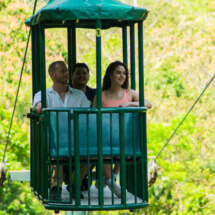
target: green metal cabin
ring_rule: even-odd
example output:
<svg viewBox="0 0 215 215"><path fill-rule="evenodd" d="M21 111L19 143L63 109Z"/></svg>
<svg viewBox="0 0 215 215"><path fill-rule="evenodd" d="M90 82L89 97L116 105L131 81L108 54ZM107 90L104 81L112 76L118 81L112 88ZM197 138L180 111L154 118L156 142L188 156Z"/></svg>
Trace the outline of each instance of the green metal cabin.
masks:
<svg viewBox="0 0 215 215"><path fill-rule="evenodd" d="M146 109L144 105L144 77L143 54L143 22L146 18L148 13L146 9L131 6L115 0L50 0L47 5L26 21L26 25L31 27L32 43L32 95L41 90L42 94L42 115L38 116L35 111L31 108L31 186L33 191L43 203L46 209L79 211L98 210L114 210L142 208L148 206L147 159L147 150ZM76 28L82 28L96 29L96 71L97 93L97 108L46 108L45 35L44 31L48 28L66 28L68 44L68 65L70 76L72 68L76 61ZM128 65L128 57L130 57L131 88L135 90L135 76L139 76L139 85L140 107L134 108L102 108L101 83L102 78L101 71L102 67L101 56L101 32L113 27L122 28L122 38L123 62ZM61 200L55 201L51 200L51 169L53 165L57 166L59 178L59 166L68 165L70 178L72 177L72 171L75 171L75 196L67 194ZM119 181L121 188L121 198L117 198L114 194L103 187L103 163L115 164L120 162L121 166ZM88 183L88 191L80 192L80 164L88 165L88 181L94 180L90 168L91 164L95 165L98 182L98 190L93 184ZM135 58L135 25L138 25L138 58ZM128 28L130 33L130 54L127 48L127 32ZM135 60L138 60L138 74L135 74ZM85 197L81 200L81 192ZM72 186L70 180L70 192Z"/></svg>

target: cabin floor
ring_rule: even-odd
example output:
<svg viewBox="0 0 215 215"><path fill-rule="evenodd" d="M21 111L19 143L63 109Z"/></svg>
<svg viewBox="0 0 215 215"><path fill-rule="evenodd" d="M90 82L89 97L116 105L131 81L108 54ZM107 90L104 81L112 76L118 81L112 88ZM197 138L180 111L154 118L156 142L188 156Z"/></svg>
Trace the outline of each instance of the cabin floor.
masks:
<svg viewBox="0 0 215 215"><path fill-rule="evenodd" d="M80 193L84 196L84 199L81 199L80 205L99 205L98 196L98 189L94 186L96 185L91 185L90 190L90 196L89 198L88 195L88 191L84 191ZM121 198L118 198L114 193L114 197L112 200L112 194L111 190L107 187L105 187L104 190L104 205L117 205L121 204ZM141 198L137 197L136 198L136 203L135 200L135 196L129 192L128 191L126 192L127 204L139 203L143 203L143 201ZM67 190L65 185L63 185L62 188L62 193L61 198L62 196L62 202L69 202L70 200L70 196L68 191ZM75 204L75 200L73 198L72 205ZM90 204L88 199L89 199L90 197Z"/></svg>

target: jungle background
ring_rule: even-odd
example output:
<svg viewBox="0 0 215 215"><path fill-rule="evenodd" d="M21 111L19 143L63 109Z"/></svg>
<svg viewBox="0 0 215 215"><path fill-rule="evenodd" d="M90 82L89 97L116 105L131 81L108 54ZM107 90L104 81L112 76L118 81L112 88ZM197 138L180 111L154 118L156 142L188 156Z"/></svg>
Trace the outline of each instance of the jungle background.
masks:
<svg viewBox="0 0 215 215"><path fill-rule="evenodd" d="M149 159L156 155L213 75L215 66L215 0L123 0L123 2L148 9L150 13L144 24L145 85L145 96L153 103L153 108L148 111L148 153ZM192 214L215 214L215 88L215 80L209 87L201 99L157 160L159 167L157 182L149 190L149 200L150 208L135 211L134 214L169 214L173 215ZM34 4L33 0L0 0L0 86L1 90L0 97L0 160L2 159L17 88L29 29L25 26L24 21L31 15ZM26 64L24 70L18 101L6 155L8 159L7 170L22 170L30 168L29 120L22 115L28 113L32 102L31 71L31 48L29 47ZM52 214L52 211L46 211L36 198L32 194L28 183L5 182L4 187L0 189L0 214ZM89 85L95 88L95 32L91 30L77 30L78 62L84 62L89 65L91 76ZM102 60L103 72L111 61L122 59L121 38L121 32L115 28L102 32ZM57 59L63 59L67 61L67 51L66 31L59 30L46 30L46 65ZM133 214L128 211L111 211L109 212L92 212L89 214ZM37 9L45 5L48 1L38 0ZM51 84L49 79L47 85Z"/></svg>

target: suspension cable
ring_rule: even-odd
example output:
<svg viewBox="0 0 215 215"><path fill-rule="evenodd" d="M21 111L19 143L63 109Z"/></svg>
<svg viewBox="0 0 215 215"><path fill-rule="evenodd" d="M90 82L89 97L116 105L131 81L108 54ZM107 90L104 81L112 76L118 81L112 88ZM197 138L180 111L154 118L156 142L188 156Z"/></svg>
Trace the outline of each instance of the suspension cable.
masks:
<svg viewBox="0 0 215 215"><path fill-rule="evenodd" d="M8 144L9 140L10 133L12 125L13 120L16 107L19 91L21 83L22 76L23 72L26 59L28 47L30 39L31 31L29 28L28 36L27 40L26 45L23 61L21 70L20 75L18 86L15 99L13 110L11 118L8 132L7 139L4 151L3 160L4 161L5 161L5 157ZM36 10L37 0L35 0L32 14L33 16Z"/></svg>
<svg viewBox="0 0 215 215"><path fill-rule="evenodd" d="M170 141L178 129L184 121L194 107L204 93L205 91L211 83L215 77L215 73L208 83L201 93L192 106L188 111L177 127L169 138L159 152L154 159L156 162L156 160L161 153L164 149L166 146Z"/></svg>

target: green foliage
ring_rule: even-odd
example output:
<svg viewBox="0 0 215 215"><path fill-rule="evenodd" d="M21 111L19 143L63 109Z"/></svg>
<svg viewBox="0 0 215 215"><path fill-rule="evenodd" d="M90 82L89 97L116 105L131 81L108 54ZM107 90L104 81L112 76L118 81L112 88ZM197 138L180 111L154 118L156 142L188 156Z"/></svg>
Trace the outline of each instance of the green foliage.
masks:
<svg viewBox="0 0 215 215"><path fill-rule="evenodd" d="M14 182L10 184L5 183L3 188L0 188L0 199L1 199L0 203L0 207L1 209L0 214L4 215L7 214L48 214L48 212L44 213L43 207L33 198L33 194L32 194L28 185L23 183L22 185L19 183ZM7 195L4 194L7 193Z"/></svg>
<svg viewBox="0 0 215 215"><path fill-rule="evenodd" d="M160 66L159 71L158 70L157 74L151 77L150 78L150 84L153 90L160 90L161 94L163 98L173 96L180 97L184 90L184 82L185 81L181 80L180 74L176 71L171 69L175 67L172 67L170 62L175 62L170 59L168 59L167 62Z"/></svg>
<svg viewBox="0 0 215 215"><path fill-rule="evenodd" d="M149 157L155 156L170 136L202 90L214 73L215 33L214 20L215 4L213 0L183 0L161 1L137 0L138 6L147 8L150 12L144 27L145 87L146 97L153 103L153 108L148 111L148 151ZM215 214L214 204L215 198L215 183L214 179L215 169L215 134L214 130L215 124L215 86L214 81L199 102L157 159L159 165L158 178L156 182L149 190L149 197L150 207L142 210L137 210L133 213L127 211L89 212L93 214L169 214L173 215L198 214ZM31 15L34 1L0 0L0 84L1 88L0 101L0 159L3 155L15 96L17 88L28 32L23 22ZM28 112L31 105L32 96L31 77L31 52L29 48L20 90L18 101L7 150L8 164L7 168L15 170L24 169L29 169L30 159L29 132L29 120L21 116ZM9 184L5 183L4 188L0 188L0 214L49 214L32 195L28 183L15 183ZM95 73L96 69L95 30L77 29L77 61L88 63L90 70L90 86L96 87ZM102 69L103 75L110 61L122 60L122 51L121 30L115 28L102 31ZM46 67L53 61L61 59L68 62L66 31L62 29L47 29L46 34ZM48 1L38 1L38 9ZM122 0L126 3L135 4L133 0ZM51 81L48 79L47 86L51 86ZM136 59L138 56L138 49L136 45ZM136 73L139 67L136 63Z"/></svg>

